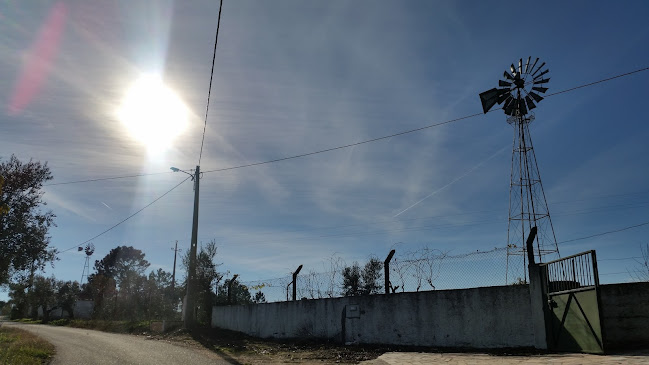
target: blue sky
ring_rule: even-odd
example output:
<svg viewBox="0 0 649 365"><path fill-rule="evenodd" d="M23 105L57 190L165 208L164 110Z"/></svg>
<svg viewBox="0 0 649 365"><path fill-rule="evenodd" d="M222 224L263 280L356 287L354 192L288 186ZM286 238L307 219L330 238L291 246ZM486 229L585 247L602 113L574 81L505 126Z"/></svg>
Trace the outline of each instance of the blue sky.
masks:
<svg viewBox="0 0 649 365"><path fill-rule="evenodd" d="M480 112L479 93L496 86L503 70L520 57L540 57L550 68L550 93L649 66L649 2L629 1L618 7L603 1L496 2L372 1L224 1L201 170L206 171L290 156L370 139ZM85 241L135 212L187 177L169 170L170 165L191 170L198 161L218 10L218 1L167 1L4 1L0 3L0 89L1 156L47 161L56 183L123 175L157 173L151 176L45 187L45 200L57 216L51 244L63 251ZM383 257L397 243L404 252L426 246L457 254L506 246L512 129L498 112L367 144L293 160L203 175L201 186L199 241L217 240L221 266L248 281L285 275L300 264L318 271L323 260L335 253L349 262L365 260L371 253ZM649 129L644 108L649 78L648 71L545 99L537 109L531 133L557 238L559 242L649 221ZM174 241L184 249L189 247L193 193L189 181L129 221L95 240L97 260L117 245L132 245L144 251L153 268L172 269ZM152 152L131 137L115 115L130 84L142 74L159 74L190 110L188 129L163 151ZM649 231L647 225L617 233L558 245L563 256L596 248L603 282L627 281L633 260L609 260L638 256ZM68 280L80 279L85 255L71 249L47 273ZM40 67L41 83L19 98L24 77L33 76L31 67ZM430 196L396 217L397 213Z"/></svg>

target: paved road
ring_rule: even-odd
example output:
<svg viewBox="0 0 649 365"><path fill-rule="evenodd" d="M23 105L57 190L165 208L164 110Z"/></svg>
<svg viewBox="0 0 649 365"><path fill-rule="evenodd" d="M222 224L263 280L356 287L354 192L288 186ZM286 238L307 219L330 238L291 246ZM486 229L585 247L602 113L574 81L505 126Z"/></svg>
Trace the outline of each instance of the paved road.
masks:
<svg viewBox="0 0 649 365"><path fill-rule="evenodd" d="M57 353L51 365L100 364L153 364L157 365L186 364L232 364L223 358L207 350L188 348L157 340L148 340L144 337L95 331L75 328L24 324L12 322L3 322L2 326L15 326L33 332L55 345Z"/></svg>
<svg viewBox="0 0 649 365"><path fill-rule="evenodd" d="M496 356L485 354L448 353L444 354L432 353L416 353L412 352L396 353L386 353L382 355L377 359L368 361L361 362L361 365L429 365L433 364L460 365L471 365L476 364L485 365L508 365L521 364L532 365L551 364L574 365L588 364L593 365L603 365L622 364L626 365L649 364L649 352L646 351L641 353L622 355L608 355L570 354L557 354L522 356Z"/></svg>

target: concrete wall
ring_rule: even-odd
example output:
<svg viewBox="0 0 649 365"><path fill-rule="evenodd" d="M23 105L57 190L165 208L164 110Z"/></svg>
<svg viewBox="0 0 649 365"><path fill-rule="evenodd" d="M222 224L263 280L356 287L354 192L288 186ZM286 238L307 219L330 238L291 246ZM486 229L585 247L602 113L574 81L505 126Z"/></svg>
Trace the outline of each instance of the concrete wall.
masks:
<svg viewBox="0 0 649 365"><path fill-rule="evenodd" d="M73 312L75 319L90 319L92 316L94 308L94 301L90 300L77 300L74 307Z"/></svg>
<svg viewBox="0 0 649 365"><path fill-rule="evenodd" d="M649 283L645 282L643 283L631 283L604 285L600 287L601 291L602 313L605 335L605 346L607 350L613 349L646 348L649 346Z"/></svg>
<svg viewBox="0 0 649 365"><path fill-rule="evenodd" d="M74 319L90 319L92 315L94 307L94 301L90 300L77 300L73 309ZM49 316L50 320L54 320L64 318L69 318L70 316L68 312L59 307L51 311ZM37 315L38 313L38 318L43 318L43 308L39 305Z"/></svg>
<svg viewBox="0 0 649 365"><path fill-rule="evenodd" d="M299 301L240 306L218 306L213 309L212 326L243 332L258 337L291 338L325 338L343 342L448 347L496 348L503 347L534 347L534 336L530 318L530 297L527 285L455 290L434 291Z"/></svg>

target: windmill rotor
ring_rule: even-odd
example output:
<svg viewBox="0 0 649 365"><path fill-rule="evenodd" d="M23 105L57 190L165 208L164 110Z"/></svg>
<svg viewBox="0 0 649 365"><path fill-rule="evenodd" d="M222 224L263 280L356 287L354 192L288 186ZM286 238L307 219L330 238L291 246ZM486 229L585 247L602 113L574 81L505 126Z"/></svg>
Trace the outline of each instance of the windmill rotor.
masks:
<svg viewBox="0 0 649 365"><path fill-rule="evenodd" d="M544 94L549 89L542 84L547 84L550 79L547 75L550 69L543 69L546 63L542 62L537 68L538 58L531 64L531 55L525 62L521 57L516 64L512 63L509 70L505 70L503 74L503 79L499 80L498 87L486 91L480 94L480 98L482 103L484 113L487 113L495 104L502 105L502 108L506 115L513 116L524 116L536 106L544 98L539 94Z"/></svg>
<svg viewBox="0 0 649 365"><path fill-rule="evenodd" d="M92 255L94 253L95 249L95 247L93 243L88 243L85 248L85 252L88 257Z"/></svg>

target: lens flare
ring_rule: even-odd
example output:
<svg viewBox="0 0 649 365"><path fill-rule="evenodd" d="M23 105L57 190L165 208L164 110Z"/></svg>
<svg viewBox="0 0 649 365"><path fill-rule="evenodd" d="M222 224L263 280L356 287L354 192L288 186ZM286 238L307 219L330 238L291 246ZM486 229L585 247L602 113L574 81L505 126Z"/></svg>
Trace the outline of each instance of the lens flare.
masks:
<svg viewBox="0 0 649 365"><path fill-rule="evenodd" d="M66 21L68 10L64 3L58 2L53 6L47 19L41 28L38 36L32 47L28 57L15 84L11 99L8 105L8 111L11 116L20 113L35 97L42 87L46 80L55 57L58 52Z"/></svg>

